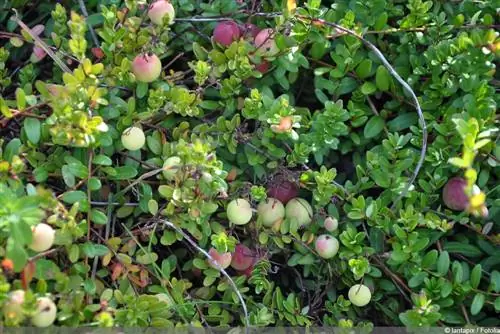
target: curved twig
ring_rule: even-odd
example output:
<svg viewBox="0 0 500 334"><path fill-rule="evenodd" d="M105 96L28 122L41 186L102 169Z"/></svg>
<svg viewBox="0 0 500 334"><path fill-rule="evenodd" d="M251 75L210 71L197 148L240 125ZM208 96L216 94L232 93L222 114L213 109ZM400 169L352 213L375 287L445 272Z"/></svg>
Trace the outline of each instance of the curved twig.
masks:
<svg viewBox="0 0 500 334"><path fill-rule="evenodd" d="M414 103L422 129L422 148L421 148L419 160L412 175L406 185L404 189L399 195L393 203L390 210L393 210L395 206L407 193L417 177L425 159L427 147L428 134L427 133L427 127L420 104L416 95L407 82L402 78L388 61L379 49L372 43L364 38L356 32L335 23L330 22L323 19L309 17L301 15L296 16L301 19L333 27L355 37L373 51L390 73L404 88L410 95Z"/></svg>
<svg viewBox="0 0 500 334"><path fill-rule="evenodd" d="M213 263L222 274L227 278L236 294L242 305L243 310L244 314L246 327L245 332L248 333L250 326L249 318L246 304L234 281L228 273L210 256L210 254L203 249L180 228L168 220L162 219L161 222L179 233L195 248L200 252Z"/></svg>

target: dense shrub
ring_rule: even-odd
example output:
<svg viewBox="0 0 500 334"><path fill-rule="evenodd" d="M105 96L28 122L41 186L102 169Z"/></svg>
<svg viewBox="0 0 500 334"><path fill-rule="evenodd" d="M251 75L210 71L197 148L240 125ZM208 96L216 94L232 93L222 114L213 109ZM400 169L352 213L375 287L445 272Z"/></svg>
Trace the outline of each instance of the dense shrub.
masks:
<svg viewBox="0 0 500 334"><path fill-rule="evenodd" d="M3 325L114 326L336 326L340 327L500 325L500 160L495 63L500 41L493 27L498 15L493 1L407 1L385 0L350 1L236 0L113 1L108 0L41 2L6 0L0 6L0 252L3 272L0 276L0 302ZM403 87L393 69L407 82L411 91ZM419 120L419 105L426 123Z"/></svg>

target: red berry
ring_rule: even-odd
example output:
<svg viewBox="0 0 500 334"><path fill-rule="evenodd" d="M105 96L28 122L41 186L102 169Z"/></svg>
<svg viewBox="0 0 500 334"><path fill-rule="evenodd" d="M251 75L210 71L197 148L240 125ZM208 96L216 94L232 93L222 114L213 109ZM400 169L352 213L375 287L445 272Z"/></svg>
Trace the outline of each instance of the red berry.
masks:
<svg viewBox="0 0 500 334"><path fill-rule="evenodd" d="M255 260L255 254L246 246L242 244L236 245L234 253L232 254L231 267L239 271L243 271L251 267Z"/></svg>
<svg viewBox="0 0 500 334"><path fill-rule="evenodd" d="M269 70L270 64L268 61L263 61L259 64L255 65L255 69L263 74L267 72Z"/></svg>
<svg viewBox="0 0 500 334"><path fill-rule="evenodd" d="M298 197L298 187L293 183L289 181L279 178L269 186L267 190L267 195L270 197L275 198L284 204L288 203L292 198Z"/></svg>
<svg viewBox="0 0 500 334"><path fill-rule="evenodd" d="M469 199L465 191L467 185L467 181L460 177L452 177L444 187L442 196L444 204L450 209L458 211L462 211L466 209L469 203Z"/></svg>
<svg viewBox="0 0 500 334"><path fill-rule="evenodd" d="M213 37L215 41L220 44L225 46L229 46L234 41L240 39L240 30L238 26L235 22L231 21L223 21L218 23L213 32Z"/></svg>

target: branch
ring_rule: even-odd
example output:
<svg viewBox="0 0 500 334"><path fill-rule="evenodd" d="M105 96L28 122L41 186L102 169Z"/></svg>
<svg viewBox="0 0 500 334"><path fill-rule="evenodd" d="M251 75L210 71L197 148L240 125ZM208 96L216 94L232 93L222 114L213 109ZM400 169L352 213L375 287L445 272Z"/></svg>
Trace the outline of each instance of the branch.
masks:
<svg viewBox="0 0 500 334"><path fill-rule="evenodd" d="M48 47L46 43L42 41L39 37L34 34L29 27L18 18L18 14L16 10L14 9L12 10L16 13L13 17L14 21L24 30L28 33L33 40L37 43L37 46L41 47L55 62L63 71L68 73L72 73L71 71L61 59Z"/></svg>
<svg viewBox="0 0 500 334"><path fill-rule="evenodd" d="M165 220L161 220L161 222L174 230L179 233L195 248L200 252L213 263L222 274L227 278L236 294L241 302L244 314L246 327L245 332L248 333L250 325L246 303L245 302L235 283L231 277L205 250L198 246L198 244L192 239L180 228L174 224L169 221Z"/></svg>
<svg viewBox="0 0 500 334"><path fill-rule="evenodd" d="M432 28L436 28L436 26L426 26L422 27L402 28L391 28L384 30L374 30L366 31L365 34L387 34L396 33L419 32L424 32ZM465 25L458 27L453 27L453 30L457 30L478 29L499 29L500 25Z"/></svg>
<svg viewBox="0 0 500 334"><path fill-rule="evenodd" d="M370 49L373 51L390 73L404 88L410 95L414 103L422 128L422 146L418 163L413 173L404 189L392 204L391 209L392 211L395 206L407 193L417 177L425 159L427 147L428 134L427 133L427 127L420 104L416 95L407 82L403 79L401 77L388 61L379 49L374 44L367 40L357 33L340 25L321 19L298 15L297 17L301 19L333 27L355 37L363 43Z"/></svg>
<svg viewBox="0 0 500 334"><path fill-rule="evenodd" d="M243 11L238 11L230 15L224 16L210 16L206 17L202 16L195 16L188 18L175 18L175 22L207 22L222 21L226 21L233 20L233 17L238 14L242 14L250 16L256 16L270 18L280 16L283 14L280 12L276 12L266 13L262 12L256 13L252 13L246 10L241 10Z"/></svg>

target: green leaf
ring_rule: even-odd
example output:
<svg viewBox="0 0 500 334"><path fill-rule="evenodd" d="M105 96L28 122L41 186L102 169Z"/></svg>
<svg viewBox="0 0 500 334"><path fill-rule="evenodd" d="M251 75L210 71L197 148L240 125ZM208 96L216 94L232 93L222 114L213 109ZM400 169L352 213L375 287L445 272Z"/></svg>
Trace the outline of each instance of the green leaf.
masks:
<svg viewBox="0 0 500 334"><path fill-rule="evenodd" d="M303 265L310 265L314 264L316 260L315 256L311 253L309 253L303 256L298 260L298 264Z"/></svg>
<svg viewBox="0 0 500 334"><path fill-rule="evenodd" d="M293 267L297 265L299 260L302 256L300 253L295 253L288 259L287 264L288 266Z"/></svg>
<svg viewBox="0 0 500 334"><path fill-rule="evenodd" d="M16 96L16 98L17 108L22 111L26 106L26 96L24 90L20 88L17 88L15 92Z"/></svg>
<svg viewBox="0 0 500 334"><path fill-rule="evenodd" d="M10 230L10 237L11 237L13 241L22 246L26 244L30 244L32 240L32 233L30 225L21 220L17 220L19 221L12 222L9 224Z"/></svg>
<svg viewBox="0 0 500 334"><path fill-rule="evenodd" d="M96 244L89 242L87 242L82 245L82 250L85 255L89 257L96 257L103 256L109 253L109 249L105 246L100 244Z"/></svg>
<svg viewBox="0 0 500 334"><path fill-rule="evenodd" d="M24 121L23 126L24 124L24 130L28 139L31 143L36 144L39 142L41 135L41 124L39 120L35 118L27 117Z"/></svg>
<svg viewBox="0 0 500 334"><path fill-rule="evenodd" d="M371 82L365 82L361 87L361 92L365 95L369 95L375 92L376 92L377 88L376 85Z"/></svg>
<svg viewBox="0 0 500 334"><path fill-rule="evenodd" d="M356 80L350 77L344 77L341 81L339 86L337 89L337 94L340 95L344 95L349 93L353 91L357 88L358 84Z"/></svg>
<svg viewBox="0 0 500 334"><path fill-rule="evenodd" d="M117 173L111 177L112 179L117 180L128 180L133 178L138 174L137 169L131 166L123 166L119 167L115 167L114 169Z"/></svg>
<svg viewBox="0 0 500 334"><path fill-rule="evenodd" d="M473 269L471 272L470 280L471 284L471 287L475 289L478 287L481 279L482 273L482 269L481 264L477 264Z"/></svg>
<svg viewBox="0 0 500 334"><path fill-rule="evenodd" d="M11 118L13 116L12 112L5 102L5 101L0 95L0 114L1 114L7 118Z"/></svg>
<svg viewBox="0 0 500 334"><path fill-rule="evenodd" d="M156 215L156 214L158 211L158 202L156 200L152 199L151 198L148 202L148 210L152 215Z"/></svg>
<svg viewBox="0 0 500 334"><path fill-rule="evenodd" d="M485 302L485 295L481 293L477 293L474 298L470 307L471 315L477 315L481 310Z"/></svg>
<svg viewBox="0 0 500 334"><path fill-rule="evenodd" d="M5 150L3 155L3 159L9 162L12 162L12 159L14 156L19 154L22 144L20 140L21 139L16 138L14 139L13 139L5 146Z"/></svg>
<svg viewBox="0 0 500 334"><path fill-rule="evenodd" d="M199 258L195 258L193 261L193 266L196 268L203 270L208 268L208 266L207 262Z"/></svg>
<svg viewBox="0 0 500 334"><path fill-rule="evenodd" d="M147 95L148 89L148 84L143 82L140 82L137 84L136 91L137 98L141 99L142 98Z"/></svg>
<svg viewBox="0 0 500 334"><path fill-rule="evenodd" d="M389 90L390 82L390 75L386 68L384 66L380 65L377 69L376 74L376 85L380 91L385 91Z"/></svg>
<svg viewBox="0 0 500 334"><path fill-rule="evenodd" d="M492 270L490 279L492 290L497 293L500 292L500 272L496 270Z"/></svg>
<svg viewBox="0 0 500 334"><path fill-rule="evenodd" d="M377 136L384 128L385 122L383 118L379 116L374 116L365 124L364 131L364 137L367 138L372 138Z"/></svg>
<svg viewBox="0 0 500 334"><path fill-rule="evenodd" d="M12 261L14 265L14 271L19 272L23 269L28 259L28 255L21 243L17 242L12 238L9 238L7 242L6 257Z"/></svg>
<svg viewBox="0 0 500 334"><path fill-rule="evenodd" d="M96 177L92 177L88 180L87 185L91 191L95 191L100 189L102 185L100 179Z"/></svg>
<svg viewBox="0 0 500 334"><path fill-rule="evenodd" d="M411 288L415 288L421 285L426 277L427 277L427 273L423 272L421 272L416 275L413 276L408 282L408 286Z"/></svg>
<svg viewBox="0 0 500 334"><path fill-rule="evenodd" d="M91 212L91 221L99 225L106 225L108 220L106 214L101 211L97 209L92 209Z"/></svg>
<svg viewBox="0 0 500 334"><path fill-rule="evenodd" d="M381 13L376 20L374 26L373 25L374 30L380 30L384 29L385 25L387 24L388 18L388 13L385 11Z"/></svg>
<svg viewBox="0 0 500 334"><path fill-rule="evenodd" d="M410 128L413 125L417 124L418 120L418 115L415 113L402 113L393 119L388 122L387 121L387 126L390 132L398 132L402 130Z"/></svg>
<svg viewBox="0 0 500 334"><path fill-rule="evenodd" d="M438 251L434 249L434 250L429 251L423 258L421 263L423 268L429 268L435 264L437 260L438 256Z"/></svg>
<svg viewBox="0 0 500 334"><path fill-rule="evenodd" d="M144 265L148 265L155 262L158 258L158 256L156 253L152 252L149 252L145 254L143 253L136 255L136 261L139 263Z"/></svg>
<svg viewBox="0 0 500 334"><path fill-rule="evenodd" d="M61 169L62 176L65 183L68 187L72 187L75 186L76 182L74 174L72 174L68 165L64 165Z"/></svg>
<svg viewBox="0 0 500 334"><path fill-rule="evenodd" d="M444 244L443 249L446 250L451 253L458 253L468 257L479 257L483 255L483 252L477 247L473 245L467 244L460 242L448 242Z"/></svg>
<svg viewBox="0 0 500 334"><path fill-rule="evenodd" d="M80 250L79 246L76 244L72 244L68 253L69 260L73 263L77 262L78 258L79 258Z"/></svg>
<svg viewBox="0 0 500 334"><path fill-rule="evenodd" d="M446 275L449 269L450 263L449 253L446 251L444 251L440 253L437 264L437 272L442 276Z"/></svg>
<svg viewBox="0 0 500 334"><path fill-rule="evenodd" d="M92 163L97 165L110 166L112 165L112 161L108 156L100 154L101 155L97 155L92 159Z"/></svg>
<svg viewBox="0 0 500 334"><path fill-rule="evenodd" d="M363 79L369 76L372 68L372 61L369 59L364 59L357 67L355 71L359 78Z"/></svg>
<svg viewBox="0 0 500 334"><path fill-rule="evenodd" d="M70 204L83 201L87 199L87 196L85 192L81 191L69 191L65 193L64 193L62 197L62 200L67 203Z"/></svg>
<svg viewBox="0 0 500 334"><path fill-rule="evenodd" d="M94 281L95 280L90 279L86 279L84 283L84 288L85 292L91 295L95 294L96 290L96 285Z"/></svg>

